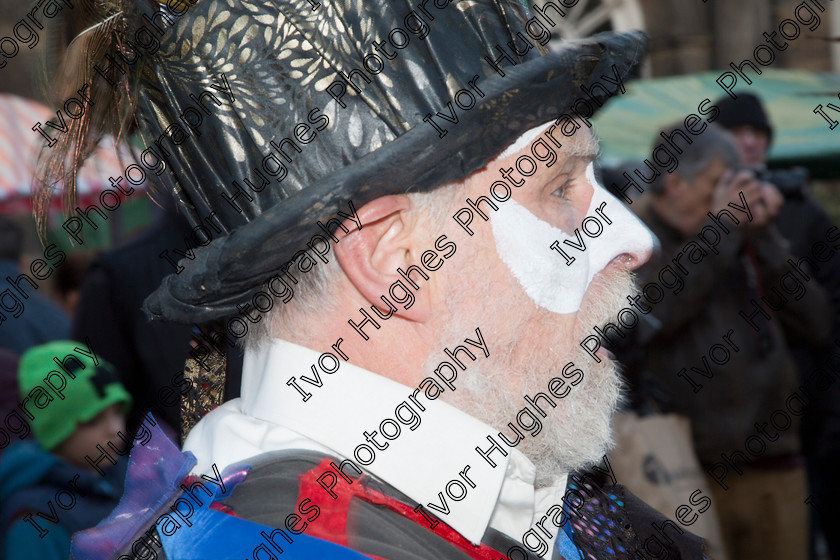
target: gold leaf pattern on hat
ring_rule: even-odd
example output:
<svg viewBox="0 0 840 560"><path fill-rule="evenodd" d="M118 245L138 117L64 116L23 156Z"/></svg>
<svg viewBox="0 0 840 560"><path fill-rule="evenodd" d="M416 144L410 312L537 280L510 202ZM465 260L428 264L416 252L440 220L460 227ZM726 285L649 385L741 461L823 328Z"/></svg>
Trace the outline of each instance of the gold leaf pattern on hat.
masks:
<svg viewBox="0 0 840 560"><path fill-rule="evenodd" d="M225 391L226 357L214 349L201 363L208 365L209 369L204 368L192 357L188 358L184 366L184 378L190 381L192 386L188 392L182 394L181 401L181 437L182 441L199 420L209 412L222 404L225 400ZM193 342L196 346L199 342Z"/></svg>

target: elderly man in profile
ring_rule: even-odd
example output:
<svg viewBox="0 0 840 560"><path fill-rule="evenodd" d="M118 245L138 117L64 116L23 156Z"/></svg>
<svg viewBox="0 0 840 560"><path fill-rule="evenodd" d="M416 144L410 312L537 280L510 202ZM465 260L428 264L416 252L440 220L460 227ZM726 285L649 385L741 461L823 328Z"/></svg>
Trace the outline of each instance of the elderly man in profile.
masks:
<svg viewBox="0 0 840 560"><path fill-rule="evenodd" d="M559 150L557 164L540 169L494 211L487 202L490 223L472 226L476 235L469 237L450 219L465 201L483 197L501 169L514 168L517 157L530 154L531 142L512 147L467 179L427 194L391 195L376 199L357 211L363 227L339 236L335 260L321 269L321 290L313 289L293 304L265 317L271 328L265 337L250 341L243 371L242 396L209 413L190 433L183 448L197 455L199 472L208 472L214 462L220 468L275 449L306 449L346 457L388 482L476 543L488 526L520 539L555 504L562 505L567 473L594 464L601 465L610 439L610 419L620 392L614 363L605 353L597 363L578 346L588 330L609 320L633 288L629 272L649 258L652 238L636 219L595 181L591 169L598 145L585 126ZM570 268L548 245L571 234L597 205L604 201L605 231ZM414 281L418 286L411 306L382 304L392 285ZM443 234L440 256L430 262L440 270L423 269L421 259ZM362 324L362 310L374 320L360 329L370 337L368 341L348 327L348 319ZM335 360L318 360L325 350L341 357L339 371L325 375ZM546 250L541 267L525 261L539 254L528 246ZM467 498L446 484L459 479ZM526 394L544 415L528 411ZM546 528L554 538L557 529L548 521ZM318 386L302 381L320 376ZM290 379L304 390L305 396L289 384ZM406 423L411 409L418 420ZM428 397L438 392L444 404ZM436 380L434 392L424 379ZM534 421L542 424L541 433L533 429ZM406 280L397 270L411 270ZM549 391L550 379L560 380ZM439 368L443 362L459 366Z"/></svg>
<svg viewBox="0 0 840 560"><path fill-rule="evenodd" d="M127 499L103 527L75 539L75 557L93 558L103 550L142 557L195 558L548 558L704 558L702 541L687 534L663 536L663 518L618 486L601 487L572 473L589 465L611 473L603 455L610 441L610 417L619 395L619 383L609 353L587 354L579 345L586 332L610 319L633 289L630 272L648 259L654 241L648 229L599 185L592 170L597 148L588 117L633 74L645 43L638 34L608 35L569 44L558 54L539 53L537 23L547 24L517 2L422 3L402 19L393 19L394 4L374 1L357 5L259 1L233 7L213 0L196 4L163 42L154 72L126 76L126 91L139 86L136 116L142 130L168 130L180 109L196 100L188 88L211 83L221 71L237 102L202 124L202 141L156 142L173 153L163 177L194 225L211 213L227 232L202 249L145 302L150 314L177 321L223 321L249 329L240 397L213 409L191 430L181 454L163 442L136 448ZM422 16L432 23L407 46L407 31ZM161 11L125 21L129 33L140 21L161 21ZM146 527L116 528L143 518Z"/></svg>

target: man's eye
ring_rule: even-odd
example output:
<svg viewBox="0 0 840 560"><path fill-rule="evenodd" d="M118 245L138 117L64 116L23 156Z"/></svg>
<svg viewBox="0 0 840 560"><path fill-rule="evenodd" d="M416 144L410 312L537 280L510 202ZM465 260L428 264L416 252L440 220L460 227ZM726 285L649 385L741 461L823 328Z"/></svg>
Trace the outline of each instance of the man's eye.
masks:
<svg viewBox="0 0 840 560"><path fill-rule="evenodd" d="M552 195L557 196L562 198L565 197L566 192L570 185L571 185L572 181L571 179L567 179L562 185L551 193Z"/></svg>

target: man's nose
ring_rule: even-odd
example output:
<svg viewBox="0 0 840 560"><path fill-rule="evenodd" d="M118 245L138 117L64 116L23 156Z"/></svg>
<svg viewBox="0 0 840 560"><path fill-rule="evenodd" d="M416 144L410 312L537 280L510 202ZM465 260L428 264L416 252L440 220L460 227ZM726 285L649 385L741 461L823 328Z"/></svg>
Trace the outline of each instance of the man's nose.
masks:
<svg viewBox="0 0 840 560"><path fill-rule="evenodd" d="M649 247L643 248L635 248L621 254L613 259L629 270L634 270L640 267L653 258L658 259L661 251L661 247L657 238L651 233L652 239L652 243Z"/></svg>
<svg viewBox="0 0 840 560"><path fill-rule="evenodd" d="M614 224L610 226L611 230L604 241L608 244L606 248L609 257L608 262L616 262L628 270L633 270L638 268L648 261L653 255L659 251L659 241L650 229L627 207L604 190L603 193L608 201L607 208L613 207Z"/></svg>
<svg viewBox="0 0 840 560"><path fill-rule="evenodd" d="M603 208L603 216L610 226L605 228L600 240L603 245L596 251L600 254L594 257L595 273L613 262L617 263L629 270L634 270L646 263L659 248L659 241L650 229L626 206L601 185L595 178L590 164L587 175L593 188L593 194L590 204L590 215L593 208Z"/></svg>

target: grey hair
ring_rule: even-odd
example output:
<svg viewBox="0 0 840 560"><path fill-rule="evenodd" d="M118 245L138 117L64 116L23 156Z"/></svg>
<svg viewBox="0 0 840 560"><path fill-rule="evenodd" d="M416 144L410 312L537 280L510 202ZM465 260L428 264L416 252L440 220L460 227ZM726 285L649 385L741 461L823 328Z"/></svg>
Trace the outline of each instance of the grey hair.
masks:
<svg viewBox="0 0 840 560"><path fill-rule="evenodd" d="M734 168L740 164L740 152L733 136L723 128L715 124L709 124L707 129L697 135L689 135L693 142L682 147L683 154L676 154L678 161L677 168L673 171L690 183L699 175L709 167L716 158L720 158L728 166ZM664 171L650 185L651 192L657 195L663 194L666 179L668 172ZM671 137L678 129L681 133L684 129L681 121L664 128L656 138L661 139L661 133Z"/></svg>
<svg viewBox="0 0 840 560"><path fill-rule="evenodd" d="M343 272L334 252L328 258L328 263L319 262L306 274L294 274L299 282L291 285L295 291L293 299L286 303L275 301L275 306L265 314L262 320L250 326L245 342L247 347L257 347L267 343L274 337L290 339L294 333L306 332L308 326L319 318L335 311L338 303L334 288ZM458 184L441 187L427 193L408 193L411 203L410 212L418 215L433 242L440 234L450 213L454 213L453 204L456 196L461 190Z"/></svg>

